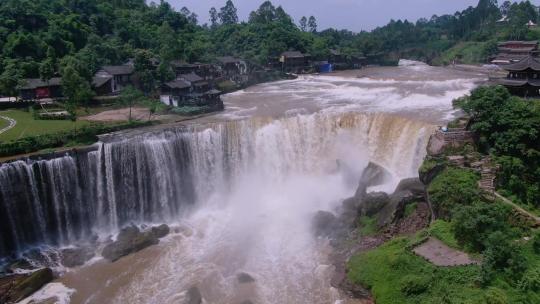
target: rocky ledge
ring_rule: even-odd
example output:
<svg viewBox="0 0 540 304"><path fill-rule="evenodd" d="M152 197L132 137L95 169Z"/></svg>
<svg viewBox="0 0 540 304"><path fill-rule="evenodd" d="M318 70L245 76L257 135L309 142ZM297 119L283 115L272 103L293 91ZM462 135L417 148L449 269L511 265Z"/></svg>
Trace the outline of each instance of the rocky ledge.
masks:
<svg viewBox="0 0 540 304"><path fill-rule="evenodd" d="M332 281L333 286L340 289L352 298L361 299L368 303L372 300L368 291L360 286L352 284L346 278L346 263L351 256L359 252L375 248L396 235L413 233L428 226L431 215L429 206L425 199L425 186L418 178L406 179L401 181L392 194L380 192L367 193L367 188L382 184L389 174L385 169L371 162L363 173L356 194L352 197L343 201L342 206L334 213L326 211L320 211L315 214L312 223L313 230L316 236L330 239L330 243L334 248L332 258L336 271ZM358 226L361 218L368 218L372 220L374 227L379 233L372 236L360 235ZM406 214L407 205L415 204L416 208L412 214Z"/></svg>
<svg viewBox="0 0 540 304"><path fill-rule="evenodd" d="M146 231L141 231L137 226L130 226L121 230L117 237L117 240L109 244L103 249L102 256L106 259L112 262L116 261L123 257L159 243L159 239L168 235L171 229L166 225L152 227L152 228Z"/></svg>
<svg viewBox="0 0 540 304"><path fill-rule="evenodd" d="M45 285L51 282L54 278L53 271L49 268L44 268L28 274L13 274L0 278L0 303L16 303L31 295L40 289Z"/></svg>

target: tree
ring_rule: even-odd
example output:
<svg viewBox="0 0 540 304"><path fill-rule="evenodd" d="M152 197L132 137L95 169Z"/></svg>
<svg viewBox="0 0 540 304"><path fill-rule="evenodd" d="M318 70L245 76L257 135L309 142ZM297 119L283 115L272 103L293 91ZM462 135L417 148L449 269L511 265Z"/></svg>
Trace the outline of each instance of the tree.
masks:
<svg viewBox="0 0 540 304"><path fill-rule="evenodd" d="M154 67L151 61L152 59L152 55L149 51L145 50L138 50L135 54L134 62L135 72L138 77L140 83L144 93L147 94L154 90L155 84Z"/></svg>
<svg viewBox="0 0 540 304"><path fill-rule="evenodd" d="M199 22L197 21L198 17L195 13L191 12L187 7L182 7L182 9L180 11L186 18L191 24L195 25Z"/></svg>
<svg viewBox="0 0 540 304"><path fill-rule="evenodd" d="M510 8L512 4L512 2L510 1L504 1L500 8L500 11L502 15L507 16L509 12Z"/></svg>
<svg viewBox="0 0 540 304"><path fill-rule="evenodd" d="M119 101L121 105L129 107L129 112L128 121L132 123L132 108L140 99L144 97L142 93L131 86L129 86L122 90L122 91L119 98Z"/></svg>
<svg viewBox="0 0 540 304"><path fill-rule="evenodd" d="M494 204L489 204L481 202L476 202L469 206L463 206L457 209L452 220L453 231L458 242L466 247L479 252L485 249L488 244L486 242L488 238L492 233L497 231L509 234L510 229L509 220L511 213L511 208L503 204L498 203Z"/></svg>
<svg viewBox="0 0 540 304"><path fill-rule="evenodd" d="M40 76L41 80L42 80L48 83L48 82L54 75L56 68L56 62L57 62L54 51L50 46L47 52L47 59L40 64L39 71Z"/></svg>
<svg viewBox="0 0 540 304"><path fill-rule="evenodd" d="M47 83L54 75L55 69L54 65L51 60L48 59L41 63L39 69L40 78Z"/></svg>
<svg viewBox="0 0 540 304"><path fill-rule="evenodd" d="M215 7L212 7L209 12L210 18L210 20L212 28L215 28L218 24L219 16L218 18L218 13Z"/></svg>
<svg viewBox="0 0 540 304"><path fill-rule="evenodd" d="M17 86L21 83L23 79L22 75L22 71L20 68L17 60L9 59L3 61L4 66L3 71L0 75L0 92L6 95L11 96L15 96L17 93Z"/></svg>
<svg viewBox="0 0 540 304"><path fill-rule="evenodd" d="M432 202L434 210L438 218L446 219L447 220L451 219L453 211L457 208L462 208L465 206L470 205L479 199L480 195L480 191L477 185L479 178L473 171L464 169L452 168L448 168L437 176L432 182L428 188L428 192Z"/></svg>
<svg viewBox="0 0 540 304"><path fill-rule="evenodd" d="M496 231L487 237L486 245L486 249L483 253L483 261L481 271L481 282L485 285L492 281L496 273L502 271L504 275L512 280L516 281L520 279L527 268L524 255L521 247L505 234L499 231Z"/></svg>
<svg viewBox="0 0 540 304"><path fill-rule="evenodd" d="M273 4L269 1L266 1L262 3L258 9L250 14L249 21L251 23L258 23L263 24L272 22L276 20L276 9Z"/></svg>
<svg viewBox="0 0 540 304"><path fill-rule="evenodd" d="M73 119L76 119L76 115L75 110L78 106L87 106L89 101L94 97L94 93L90 87L90 83L86 80L79 74L74 66L70 65L64 67L62 71L62 81L61 79L63 93L67 98L66 109L70 114Z"/></svg>
<svg viewBox="0 0 540 304"><path fill-rule="evenodd" d="M309 31L312 33L316 33L317 31L317 22L315 17L314 16L310 16L308 22Z"/></svg>
<svg viewBox="0 0 540 304"><path fill-rule="evenodd" d="M232 1L228 0L225 6L220 9L220 13L218 14L221 24L226 25L230 25L238 23L238 19L237 10Z"/></svg>
<svg viewBox="0 0 540 304"><path fill-rule="evenodd" d="M306 32L307 30L307 19L304 15L300 20L299 22L300 28L303 32Z"/></svg>
<svg viewBox="0 0 540 304"><path fill-rule="evenodd" d="M503 188L516 195L519 200L536 206L540 205L538 190L540 186L540 128L540 108L533 106L529 100L524 100L515 96L511 96L507 89L501 86L495 87L482 87L473 91L470 97L461 99L458 103L462 109L472 117L471 129L478 135L480 145L483 151L494 154L498 163L503 167L499 177Z"/></svg>

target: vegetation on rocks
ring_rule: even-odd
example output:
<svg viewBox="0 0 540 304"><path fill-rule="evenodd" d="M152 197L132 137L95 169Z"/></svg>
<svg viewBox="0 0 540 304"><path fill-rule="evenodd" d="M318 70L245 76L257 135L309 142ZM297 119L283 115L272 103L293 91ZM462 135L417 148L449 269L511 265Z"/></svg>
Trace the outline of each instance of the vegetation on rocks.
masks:
<svg viewBox="0 0 540 304"><path fill-rule="evenodd" d="M449 167L436 177L428 187L428 192L433 203L434 210L438 218L446 219L447 220L451 218L453 209L457 207L470 205L474 202L479 199L480 191L477 184L479 180L477 174L470 170L458 168Z"/></svg>
<svg viewBox="0 0 540 304"><path fill-rule="evenodd" d="M476 133L478 140L477 145L450 149L442 153L443 157L454 156L464 156L465 165L457 164L440 159L428 158L418 173L428 185L427 191L437 219L429 227L413 236L397 238L373 250L361 253L352 258L349 264L349 278L354 282L370 288L377 303L536 303L540 301L540 237L531 222L523 219L523 213L510 204L499 200L479 188L479 172L462 166L468 166L490 153L500 167L500 187L523 203L538 204L537 195L539 153L540 120L538 103L511 96L504 87L483 87L474 91L470 96L459 100L455 103L464 109L471 118L471 129ZM480 259L480 265L443 268L437 267L414 254L411 249L428 236L435 237L452 248L465 251Z"/></svg>
<svg viewBox="0 0 540 304"><path fill-rule="evenodd" d="M470 115L472 120L471 129L476 132L479 138L479 148L482 152L494 155L496 160L501 166L502 170L499 175L500 186L517 202L538 208L540 207L540 102L533 100L528 100L510 95L507 89L501 86L495 87L482 87L473 91L470 97L461 98L457 104Z"/></svg>

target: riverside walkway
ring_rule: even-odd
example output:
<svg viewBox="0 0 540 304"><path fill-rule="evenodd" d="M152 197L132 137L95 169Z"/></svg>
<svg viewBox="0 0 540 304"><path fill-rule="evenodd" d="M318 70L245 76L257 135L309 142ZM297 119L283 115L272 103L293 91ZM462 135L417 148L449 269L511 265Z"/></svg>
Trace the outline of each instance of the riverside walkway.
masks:
<svg viewBox="0 0 540 304"><path fill-rule="evenodd" d="M0 115L0 119L2 119L8 121L9 125L1 129L0 130L0 134L2 134L8 131L17 125L17 121L9 117L3 116Z"/></svg>

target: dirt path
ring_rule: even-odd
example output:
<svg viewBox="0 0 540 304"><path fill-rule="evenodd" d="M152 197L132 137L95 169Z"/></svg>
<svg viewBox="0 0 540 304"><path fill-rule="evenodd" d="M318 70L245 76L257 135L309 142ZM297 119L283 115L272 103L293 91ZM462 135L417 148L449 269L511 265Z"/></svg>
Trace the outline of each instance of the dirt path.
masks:
<svg viewBox="0 0 540 304"><path fill-rule="evenodd" d="M537 216L529 212L524 209L503 196L496 192L494 192L494 195L498 198L504 203L510 206L520 213L528 217L529 217L535 221L537 225L540 225L540 217Z"/></svg>
<svg viewBox="0 0 540 304"><path fill-rule="evenodd" d="M478 262L470 258L468 254L454 249L449 247L437 239L431 237L427 242L417 247L413 251L414 253L424 258L432 263L437 266L449 267L452 266L462 266L467 265L478 264Z"/></svg>
<svg viewBox="0 0 540 304"><path fill-rule="evenodd" d="M130 113L130 108L120 108L122 109L117 109L105 111L97 114L83 117L81 117L81 120L100 122L126 121L129 119ZM131 110L131 119L141 121L146 121L150 119L154 119L156 117L150 115L150 111L146 108L138 107L133 107Z"/></svg>
<svg viewBox="0 0 540 304"><path fill-rule="evenodd" d="M8 121L9 125L2 129L0 129L0 134L2 134L8 131L14 127L15 127L17 123L16 120L13 119L9 117L4 116L0 116L0 119L4 119L4 120Z"/></svg>

